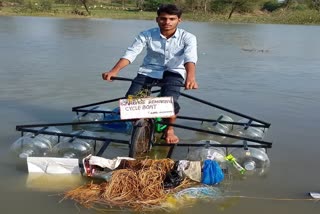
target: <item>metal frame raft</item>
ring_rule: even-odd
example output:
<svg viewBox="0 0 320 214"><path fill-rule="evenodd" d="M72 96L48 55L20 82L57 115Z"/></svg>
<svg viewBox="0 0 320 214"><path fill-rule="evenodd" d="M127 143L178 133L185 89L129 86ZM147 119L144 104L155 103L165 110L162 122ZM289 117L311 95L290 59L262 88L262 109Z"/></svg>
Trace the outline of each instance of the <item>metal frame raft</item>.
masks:
<svg viewBox="0 0 320 214"><path fill-rule="evenodd" d="M74 139L78 138L104 142L98 152L94 147L94 155L101 156L111 143L122 144L127 144L130 151L129 140L124 140L105 137L101 136L97 137L82 135L78 133L77 134L65 133L58 133L47 131L46 128L53 126L63 126L86 125L100 124L115 123L127 121L132 121L130 120L104 120L100 121L78 122L51 123L39 124L17 125L16 130L21 132L21 136L26 132L34 133L34 135L42 134L58 136L59 141L61 137L70 137ZM243 140L243 145L227 144L193 143L165 144L153 144L153 146L166 146L170 147L167 157L170 158L175 147L201 147L205 146L224 147L227 149L230 147L243 147L244 149L248 149L248 147L259 148L263 148L267 149L272 147L272 142L265 141L251 138L221 133L200 128L196 128L179 124L177 123L173 124L157 121L155 123L169 125L179 128L204 133L236 139ZM271 124L262 120L250 116L227 108L181 92L181 96L211 107L242 117L248 119L247 123L223 121L221 116L217 119L198 118L198 117L180 116L178 115L177 119L226 124L242 126L246 129L250 127L257 127L267 129L271 126ZM90 113L102 113L105 115L116 112L110 111L98 110L99 105L120 101L118 100L126 97L121 97L112 99L73 107L72 111L79 115L81 112L83 116ZM258 143L254 145L249 145L247 141ZM122 80L129 81L133 79L121 78ZM156 93L161 90L155 90L151 93ZM42 128L36 130L32 128Z"/></svg>

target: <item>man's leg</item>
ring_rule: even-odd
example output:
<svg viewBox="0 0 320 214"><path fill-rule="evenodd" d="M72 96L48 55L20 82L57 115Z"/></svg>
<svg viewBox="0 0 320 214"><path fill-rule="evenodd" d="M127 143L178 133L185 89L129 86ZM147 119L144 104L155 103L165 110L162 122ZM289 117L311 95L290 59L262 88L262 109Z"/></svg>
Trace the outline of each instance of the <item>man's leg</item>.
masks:
<svg viewBox="0 0 320 214"><path fill-rule="evenodd" d="M166 118L165 121L169 123L174 124L176 120L177 115L179 111L180 107L177 101L180 95L180 91L181 87L177 86L173 86L169 84L181 85L184 83L184 79L178 74L166 71L164 74L162 82L168 84L168 85L163 86L161 90L161 96L172 96L174 100L174 105L175 115L169 118ZM179 142L179 138L175 134L173 126L168 126L165 131L164 133L166 142L170 144L174 144Z"/></svg>
<svg viewBox="0 0 320 214"><path fill-rule="evenodd" d="M125 96L128 97L130 95L135 95L139 92L144 88L146 87L144 86L150 84L154 81L156 81L152 78L148 77L144 75L138 74L134 79L131 84Z"/></svg>
<svg viewBox="0 0 320 214"><path fill-rule="evenodd" d="M168 126L165 131L165 139L168 144L175 144L179 142L179 139L177 135L175 135L173 126ZM174 124L176 120L176 115L175 115L171 117L166 119L165 121L167 121L169 123Z"/></svg>

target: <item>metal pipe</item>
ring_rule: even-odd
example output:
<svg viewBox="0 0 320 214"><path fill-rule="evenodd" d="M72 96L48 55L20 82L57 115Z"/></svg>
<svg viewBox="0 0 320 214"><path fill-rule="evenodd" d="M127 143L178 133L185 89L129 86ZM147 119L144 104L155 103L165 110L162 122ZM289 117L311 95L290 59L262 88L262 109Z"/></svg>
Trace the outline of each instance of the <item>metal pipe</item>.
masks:
<svg viewBox="0 0 320 214"><path fill-rule="evenodd" d="M177 124L173 124L165 122L161 121L163 122L159 122L157 123L164 124L170 126L172 126L189 130L191 130L206 133L222 136L223 136L236 139L245 140L253 142L256 142L261 144L270 145L271 147L272 143L270 142L268 142L260 140L249 138L237 136L229 134L222 133L206 130L191 127Z"/></svg>
<svg viewBox="0 0 320 214"><path fill-rule="evenodd" d="M188 95L182 92L180 92L180 95L202 103L208 105L222 110L230 113L235 114L242 117L253 120L260 123L264 124L269 128L271 124L261 120L255 118L238 112L224 107L220 106L204 100L194 97L190 95Z"/></svg>
<svg viewBox="0 0 320 214"><path fill-rule="evenodd" d="M177 118L182 119L198 121L213 122L218 122L222 124L240 125L244 126L248 124L247 123L235 122L219 120L214 119L200 118L195 117L183 116L177 115ZM266 128L268 127L264 124L250 124L251 127L259 127Z"/></svg>

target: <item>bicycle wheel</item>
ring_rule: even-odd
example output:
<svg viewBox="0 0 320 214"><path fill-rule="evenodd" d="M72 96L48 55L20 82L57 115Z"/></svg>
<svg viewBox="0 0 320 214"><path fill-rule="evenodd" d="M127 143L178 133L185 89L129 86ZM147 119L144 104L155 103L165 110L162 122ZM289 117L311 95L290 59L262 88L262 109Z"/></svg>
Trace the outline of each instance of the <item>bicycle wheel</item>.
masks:
<svg viewBox="0 0 320 214"><path fill-rule="evenodd" d="M154 134L154 128L153 121L150 119L141 119L137 121L136 121L133 128L130 140L130 144L129 157L136 158L142 157L145 152L146 154L149 150L150 151L153 140Z"/></svg>

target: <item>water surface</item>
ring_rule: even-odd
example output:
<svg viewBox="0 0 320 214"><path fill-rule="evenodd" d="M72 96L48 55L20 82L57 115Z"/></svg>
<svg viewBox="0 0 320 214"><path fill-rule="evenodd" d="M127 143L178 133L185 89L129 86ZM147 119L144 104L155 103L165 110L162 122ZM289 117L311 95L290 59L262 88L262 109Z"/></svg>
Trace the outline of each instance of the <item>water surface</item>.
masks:
<svg viewBox="0 0 320 214"><path fill-rule="evenodd" d="M249 177L243 180L235 180L232 184L229 195L241 195L261 198L306 198L309 191L320 191L320 173L317 160L320 147L318 135L320 99L319 94L320 45L318 41L320 30L319 26L231 24L221 24L184 22L180 26L197 35L199 48L199 61L197 67L197 79L200 86L199 90L187 92L187 93L272 123L266 139L275 143L268 153L271 160L271 169L265 177ZM70 110L74 106L95 102L124 95L129 84L122 82L107 83L101 80L101 73L111 68L132 41L134 36L142 30L155 26L155 22L149 21L99 19L71 19L20 17L0 17L0 116L2 123L0 130L0 164L1 210L5 213L79 213L94 213L95 211L79 208L71 201L58 202L63 198L57 194L81 183L78 178L62 178L38 180L27 175L24 163L17 163L8 153L9 146L21 134L15 131L15 125L41 123L70 122L74 115ZM319 203L304 201L288 201L245 199L227 199L220 203L201 203L180 212L187 213L278 213L282 212L295 214L306 213L317 213L320 209ZM183 115L206 117L215 116L220 112L181 99ZM134 63L122 71L121 76L134 77L142 57L138 57ZM183 141L199 140L203 137L181 130L177 130ZM176 158L183 158L185 154L176 154ZM61 180L65 180L65 185L61 185Z"/></svg>

